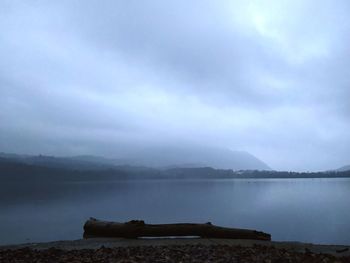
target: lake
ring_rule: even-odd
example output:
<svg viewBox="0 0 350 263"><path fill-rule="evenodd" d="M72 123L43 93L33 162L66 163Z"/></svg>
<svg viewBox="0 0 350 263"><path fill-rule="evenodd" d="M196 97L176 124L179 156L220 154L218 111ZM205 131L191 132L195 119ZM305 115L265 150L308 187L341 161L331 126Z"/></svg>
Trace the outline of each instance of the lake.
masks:
<svg viewBox="0 0 350 263"><path fill-rule="evenodd" d="M272 234L272 239L278 241L297 241L327 244L350 244L350 179L227 179L223 180L169 180L85 182L75 183L49 183L41 184L1 183L0 188L0 245L8 244L76 239L82 238L84 222L90 217L107 220L124 221L135 219L142 219L149 223L198 222L211 222L217 225L260 230Z"/></svg>

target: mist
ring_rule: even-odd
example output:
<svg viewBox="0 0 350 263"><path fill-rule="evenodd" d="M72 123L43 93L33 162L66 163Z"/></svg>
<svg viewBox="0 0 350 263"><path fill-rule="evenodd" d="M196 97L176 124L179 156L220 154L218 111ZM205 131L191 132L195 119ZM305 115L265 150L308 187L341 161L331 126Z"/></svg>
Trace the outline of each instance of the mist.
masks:
<svg viewBox="0 0 350 263"><path fill-rule="evenodd" d="M4 0L0 4L0 152L5 152L67 156L87 154L114 157L143 148L199 145L248 152L276 170L315 171L336 168L350 163L350 77L350 54L349 50L350 26L350 4L346 1L196 1L49 1L22 1Z"/></svg>

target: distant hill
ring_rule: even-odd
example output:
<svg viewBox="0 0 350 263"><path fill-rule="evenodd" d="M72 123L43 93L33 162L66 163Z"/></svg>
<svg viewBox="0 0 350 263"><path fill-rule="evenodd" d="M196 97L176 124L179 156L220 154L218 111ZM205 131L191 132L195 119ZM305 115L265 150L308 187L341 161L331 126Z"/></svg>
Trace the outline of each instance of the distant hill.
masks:
<svg viewBox="0 0 350 263"><path fill-rule="evenodd" d="M229 149L194 145L179 146L181 145L153 146L136 148L132 149L127 152L121 152L117 153L115 158L107 158L90 155L85 155L69 157L58 157L41 155L35 156L0 153L0 157L11 159L27 164L56 168L62 168L82 170L97 170L109 168L114 168L117 166L127 166L148 167L160 169L177 168L182 168L211 167L217 169L248 170L272 170L266 164L254 156L244 151L233 151Z"/></svg>
<svg viewBox="0 0 350 263"><path fill-rule="evenodd" d="M336 170L338 171L350 171L350 165L346 165L346 166L341 167Z"/></svg>
<svg viewBox="0 0 350 263"><path fill-rule="evenodd" d="M80 170L99 170L108 168L112 168L115 166L111 163L100 161L104 158L93 157L98 160L85 158L75 157L60 157L41 155L35 155L37 156L29 155L22 155L12 154L0 153L0 158L14 161L25 164L31 165L35 165L45 167L65 169Z"/></svg>
<svg viewBox="0 0 350 263"><path fill-rule="evenodd" d="M136 166L131 166L125 165L110 167L111 166L100 167L100 169L95 168L91 170L81 169L73 169L66 166L60 168L56 167L30 164L24 163L13 159L0 157L0 182L24 182L28 183L59 182L103 181L149 179L230 179L237 178L241 179L256 178L335 178L350 178L350 171L334 171L310 173L301 173L293 172L264 170L266 171L250 170L234 171L230 169L215 169L210 167L184 168L159 169Z"/></svg>
<svg viewBox="0 0 350 263"><path fill-rule="evenodd" d="M124 163L132 165L153 167L156 168L165 168L188 167L194 168L197 167L212 167L218 169L247 170L271 170L271 168L262 161L247 152L241 151L234 151L224 148L210 147L199 145L166 145L162 146L156 145L158 146L149 146L134 150L120 155L118 160L119 164L124 158Z"/></svg>
<svg viewBox="0 0 350 263"><path fill-rule="evenodd" d="M125 166L117 166L113 168L109 168L105 167L100 169L85 170L77 169L73 169L65 167L52 167L40 165L28 164L14 160L15 159L4 158L0 157L0 182L32 182L36 183L49 182L94 181L109 181L114 180L137 179L152 179L156 177L160 178L160 171L154 169Z"/></svg>

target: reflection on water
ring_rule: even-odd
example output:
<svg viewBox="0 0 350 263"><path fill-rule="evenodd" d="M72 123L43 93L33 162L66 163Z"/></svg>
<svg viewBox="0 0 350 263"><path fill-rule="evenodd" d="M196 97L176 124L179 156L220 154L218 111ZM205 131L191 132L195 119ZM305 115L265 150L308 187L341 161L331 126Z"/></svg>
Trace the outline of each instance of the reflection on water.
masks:
<svg viewBox="0 0 350 263"><path fill-rule="evenodd" d="M210 221L214 224L235 227L256 229L271 233L273 240L284 240L320 243L350 244L350 179L280 179L246 180L233 179L231 180L182 180L119 181L109 182L34 184L9 183L0 185L0 244L46 241L82 238L82 225L90 216L106 220L125 221L133 219L143 219L149 223L194 222L205 222Z"/></svg>

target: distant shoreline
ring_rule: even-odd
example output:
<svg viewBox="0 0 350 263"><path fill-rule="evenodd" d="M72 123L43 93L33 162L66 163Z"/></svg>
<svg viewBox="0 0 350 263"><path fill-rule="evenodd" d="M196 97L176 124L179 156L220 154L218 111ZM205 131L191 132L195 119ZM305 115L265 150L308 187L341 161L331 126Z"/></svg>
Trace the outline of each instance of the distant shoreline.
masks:
<svg viewBox="0 0 350 263"><path fill-rule="evenodd" d="M296 172L265 170L245 170L235 171L227 169L217 169L210 167L184 168L169 168L165 169L144 167L130 166L98 167L86 169L82 168L73 168L60 165L52 166L46 163L39 165L28 164L6 159L7 158L0 158L0 182L37 182L41 183L48 182L68 182L99 181L153 179L232 179L287 179L310 178L350 178L350 171L336 171L314 172Z"/></svg>

